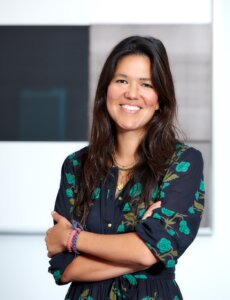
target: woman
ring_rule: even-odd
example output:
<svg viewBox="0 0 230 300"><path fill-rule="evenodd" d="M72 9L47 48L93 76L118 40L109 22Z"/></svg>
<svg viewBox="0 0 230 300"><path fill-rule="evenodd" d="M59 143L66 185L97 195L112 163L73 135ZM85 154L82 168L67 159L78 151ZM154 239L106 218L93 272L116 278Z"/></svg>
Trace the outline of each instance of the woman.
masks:
<svg viewBox="0 0 230 300"><path fill-rule="evenodd" d="M151 37L132 36L121 41L112 51L106 61L100 76L95 99L92 128L89 146L69 156L63 164L61 183L55 206L55 211L52 215L56 224L47 231L46 240L49 257L52 257L49 270L58 284L72 283L65 299L101 299L172 300L183 299L175 280L175 265L178 259L195 238L198 230L203 210L204 195L203 170L203 160L199 151L177 141L174 124L176 109L176 101L173 82L166 51L161 41ZM83 224L84 230L74 227L73 219Z"/></svg>

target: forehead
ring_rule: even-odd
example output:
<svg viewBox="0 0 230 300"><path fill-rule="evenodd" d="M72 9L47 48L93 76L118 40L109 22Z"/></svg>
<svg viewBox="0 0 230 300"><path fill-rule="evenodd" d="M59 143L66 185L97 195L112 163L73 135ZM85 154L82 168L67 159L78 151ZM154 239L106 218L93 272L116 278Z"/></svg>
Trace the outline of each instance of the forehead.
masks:
<svg viewBox="0 0 230 300"><path fill-rule="evenodd" d="M124 71L128 72L129 71L136 71L140 72L149 73L151 72L151 63L149 57L145 55L139 54L132 54L124 56L118 60L115 70L115 74L120 72L120 71L124 72Z"/></svg>

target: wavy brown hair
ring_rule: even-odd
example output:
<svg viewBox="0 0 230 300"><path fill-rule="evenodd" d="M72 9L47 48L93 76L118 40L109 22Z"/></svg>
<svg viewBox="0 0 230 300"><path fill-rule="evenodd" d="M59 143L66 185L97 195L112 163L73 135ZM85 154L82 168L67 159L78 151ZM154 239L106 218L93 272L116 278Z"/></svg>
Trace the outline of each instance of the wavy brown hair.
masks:
<svg viewBox="0 0 230 300"><path fill-rule="evenodd" d="M147 127L146 132L138 148L139 161L134 170L132 179L133 183L137 181L142 183L142 194L139 201L145 201L147 207L151 199L151 195L155 184L163 175L170 159L175 150L176 134L174 123L176 116L176 101L173 81L167 54L163 43L159 40L153 37L131 36L118 43L113 49L105 62L100 75L96 92L94 105L92 126L88 150L82 159L82 167L79 175L81 184L77 190L75 212L80 213L83 224L87 217L91 203L91 197L92 193L97 186L102 184L109 172L110 167L113 162L112 155L116 141L116 128L114 122L109 115L106 106L107 90L110 83L113 78L118 61L125 56L130 55L142 55L146 56L150 59L151 67L151 77L153 86L158 95L159 109L154 114Z"/></svg>

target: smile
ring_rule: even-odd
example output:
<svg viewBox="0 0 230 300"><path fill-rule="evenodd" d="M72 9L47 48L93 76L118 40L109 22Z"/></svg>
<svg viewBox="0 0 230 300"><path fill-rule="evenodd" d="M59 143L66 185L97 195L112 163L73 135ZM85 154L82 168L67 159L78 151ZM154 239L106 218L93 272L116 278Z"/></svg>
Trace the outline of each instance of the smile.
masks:
<svg viewBox="0 0 230 300"><path fill-rule="evenodd" d="M140 110L141 108L138 106L123 104L125 105L121 105L122 109L128 112L135 112Z"/></svg>

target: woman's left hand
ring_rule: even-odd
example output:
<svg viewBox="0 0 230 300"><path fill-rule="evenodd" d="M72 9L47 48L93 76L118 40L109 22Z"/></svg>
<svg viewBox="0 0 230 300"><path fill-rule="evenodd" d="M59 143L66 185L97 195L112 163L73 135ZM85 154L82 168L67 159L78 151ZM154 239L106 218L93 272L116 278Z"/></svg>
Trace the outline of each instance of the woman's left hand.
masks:
<svg viewBox="0 0 230 300"><path fill-rule="evenodd" d="M53 218L57 223L52 227L47 230L45 240L48 252L48 257L51 257L57 254L66 250L67 246L67 242L69 235L72 230L72 226L70 222L67 219L56 212L52 212L52 216Z"/></svg>
<svg viewBox="0 0 230 300"><path fill-rule="evenodd" d="M161 201L156 201L158 202L153 203L147 210L142 218L142 220L144 220L149 217L152 216L154 210L161 207L161 203L162 205Z"/></svg>

